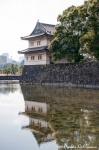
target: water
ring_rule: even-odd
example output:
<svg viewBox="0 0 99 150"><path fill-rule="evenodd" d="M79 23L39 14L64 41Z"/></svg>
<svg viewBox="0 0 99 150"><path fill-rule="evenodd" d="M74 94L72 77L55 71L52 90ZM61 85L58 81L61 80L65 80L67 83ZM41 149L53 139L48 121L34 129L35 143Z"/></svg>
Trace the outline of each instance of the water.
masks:
<svg viewBox="0 0 99 150"><path fill-rule="evenodd" d="M37 86L29 85L9 84L0 84L0 150L55 150L70 149L77 150L86 149L99 150L99 91L97 90L81 89L77 89L61 88L49 86Z"/></svg>

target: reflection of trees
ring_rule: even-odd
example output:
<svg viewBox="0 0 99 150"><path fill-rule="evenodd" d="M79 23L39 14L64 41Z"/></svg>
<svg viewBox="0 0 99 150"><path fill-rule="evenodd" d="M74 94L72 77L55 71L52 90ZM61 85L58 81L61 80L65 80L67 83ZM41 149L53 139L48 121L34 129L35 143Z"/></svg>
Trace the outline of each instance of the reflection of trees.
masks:
<svg viewBox="0 0 99 150"><path fill-rule="evenodd" d="M59 111L59 106L56 108L54 110L53 116L49 123L50 123L52 130L56 133L55 136L56 139L58 144L61 145L69 145L67 146L75 145L77 147L79 144L84 145L85 143L90 146L96 146L98 141L98 137L97 133L99 133L99 126L96 128L97 124L96 126L95 120L91 120L93 114L97 119L98 116L98 122L97 120L98 126L99 124L99 114L98 112L97 116L95 112L90 112L88 109L87 112L83 109L70 106L66 105L68 106L64 107L61 105L63 110ZM93 123L94 121L94 125Z"/></svg>
<svg viewBox="0 0 99 150"><path fill-rule="evenodd" d="M7 94L11 93L9 92L13 93L17 91L18 89L19 91L19 86L15 84L0 84L0 93Z"/></svg>
<svg viewBox="0 0 99 150"><path fill-rule="evenodd" d="M42 130L47 131L45 135L43 132L45 138L51 131L54 135L54 139L56 139L58 145L61 146L72 146L70 145L78 146L80 143L82 146L87 143L87 146L99 146L98 144L99 136L99 111L98 113L99 107L99 95L98 90L72 89L62 88L47 86L37 86L27 85L23 85L21 86L26 104L29 100L29 102L32 102L30 110L25 112L29 117L30 118L35 119L33 120L38 119L39 124L38 125L32 122L32 126L30 122L28 127L35 131L38 131L35 136L36 138L39 142L37 143L41 143L42 139ZM46 104L46 108L49 105L48 109L47 114L43 114L41 110L41 108L36 108L34 109L34 103L38 103L35 106L38 106L44 103ZM46 121L48 124L48 128L41 127L40 120ZM38 112L34 110L39 109L38 110ZM43 141L44 143L44 139L43 137Z"/></svg>

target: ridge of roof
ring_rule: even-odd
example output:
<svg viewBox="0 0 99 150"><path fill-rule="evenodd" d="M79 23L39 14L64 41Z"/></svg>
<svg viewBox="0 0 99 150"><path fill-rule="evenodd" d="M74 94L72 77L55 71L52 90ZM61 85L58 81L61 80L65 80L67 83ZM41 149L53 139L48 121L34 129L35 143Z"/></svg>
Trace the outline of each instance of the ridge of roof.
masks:
<svg viewBox="0 0 99 150"><path fill-rule="evenodd" d="M33 35L35 33L35 30L36 30L37 26L41 27L41 28L39 28L41 30L41 32L48 32L51 33L51 31L48 29L48 27L54 28L56 26L51 24L41 23L41 22L39 22L39 21L36 23L36 25L34 29L30 35ZM42 29L42 28L44 28Z"/></svg>
<svg viewBox="0 0 99 150"><path fill-rule="evenodd" d="M38 25L39 26L40 26L40 22L38 20L33 30L30 35L30 36L33 35Z"/></svg>
<svg viewBox="0 0 99 150"><path fill-rule="evenodd" d="M50 24L39 22L40 23L43 25L52 26L56 26L54 24Z"/></svg>

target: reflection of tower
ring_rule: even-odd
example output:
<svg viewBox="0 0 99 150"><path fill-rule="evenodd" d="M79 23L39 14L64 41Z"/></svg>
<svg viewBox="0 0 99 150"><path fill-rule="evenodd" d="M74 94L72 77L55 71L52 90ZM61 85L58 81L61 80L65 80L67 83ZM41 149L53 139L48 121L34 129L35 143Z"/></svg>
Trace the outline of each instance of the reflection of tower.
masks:
<svg viewBox="0 0 99 150"><path fill-rule="evenodd" d="M28 111L31 112L35 112L39 114L40 113L41 114L45 114L46 115L49 110L50 106L47 104L42 102L40 103L41 102L29 101L25 101L25 111L28 112Z"/></svg>
<svg viewBox="0 0 99 150"><path fill-rule="evenodd" d="M25 111L24 115L25 113L29 118L29 125L27 126L21 127L25 129L25 128L30 129L33 134L35 137L38 143L39 144L50 141L54 140L54 134L50 127L49 128L49 124L48 122L50 119L50 103L49 105L47 101L48 97L44 93L41 88L39 90L38 87L28 86L28 84L26 88L26 86L21 86L22 89L25 102Z"/></svg>
<svg viewBox="0 0 99 150"><path fill-rule="evenodd" d="M38 144L42 144L40 143L45 142L49 141L54 140L54 134L49 127L48 120L48 116L47 116L49 111L49 107L50 108L48 104L44 103L41 103L33 101L25 101L25 113L29 118L29 125L27 126L22 127L23 129L25 128L30 129L33 134L38 142Z"/></svg>
<svg viewBox="0 0 99 150"><path fill-rule="evenodd" d="M44 128L48 128L48 124L47 120L43 120L45 119L46 119L49 109L49 105L45 103L41 103L33 101L25 101L25 112L29 117L29 124L30 126L33 125ZM43 115L43 119L42 118Z"/></svg>

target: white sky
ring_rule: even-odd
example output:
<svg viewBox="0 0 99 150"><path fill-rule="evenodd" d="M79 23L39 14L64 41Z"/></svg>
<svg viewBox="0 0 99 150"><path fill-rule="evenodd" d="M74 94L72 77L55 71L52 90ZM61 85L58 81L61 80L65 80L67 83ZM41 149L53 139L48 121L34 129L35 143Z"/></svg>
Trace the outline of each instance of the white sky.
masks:
<svg viewBox="0 0 99 150"><path fill-rule="evenodd" d="M3 53L8 52L13 59L18 60L18 59L21 55L20 56L17 52L18 50L22 50L28 47L27 41L23 41L19 38L22 36L25 36L30 34L34 28L38 19L40 22L52 24L57 24L57 16L62 13L65 9L72 5L78 6L83 4L84 0L0 0L0 55Z"/></svg>

